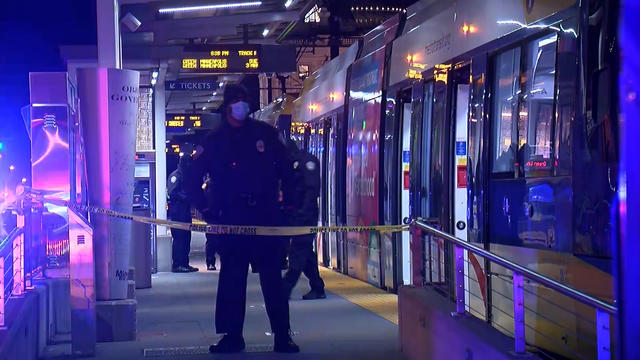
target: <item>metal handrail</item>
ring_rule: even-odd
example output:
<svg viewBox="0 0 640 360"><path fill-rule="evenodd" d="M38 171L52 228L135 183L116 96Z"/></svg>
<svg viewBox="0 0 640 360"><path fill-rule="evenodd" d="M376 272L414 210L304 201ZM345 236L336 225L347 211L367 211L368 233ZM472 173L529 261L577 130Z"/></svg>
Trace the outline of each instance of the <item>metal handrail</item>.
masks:
<svg viewBox="0 0 640 360"><path fill-rule="evenodd" d="M0 254L4 249L6 245L6 244L11 242L16 238L24 233L24 229L21 227L14 227L12 231L0 242Z"/></svg>
<svg viewBox="0 0 640 360"><path fill-rule="evenodd" d="M422 230L428 232L456 245L502 266L523 276L552 289L564 295L582 303L608 313L614 316L618 311L617 307L559 282L495 254L444 232L436 229L419 220L413 220L413 225Z"/></svg>

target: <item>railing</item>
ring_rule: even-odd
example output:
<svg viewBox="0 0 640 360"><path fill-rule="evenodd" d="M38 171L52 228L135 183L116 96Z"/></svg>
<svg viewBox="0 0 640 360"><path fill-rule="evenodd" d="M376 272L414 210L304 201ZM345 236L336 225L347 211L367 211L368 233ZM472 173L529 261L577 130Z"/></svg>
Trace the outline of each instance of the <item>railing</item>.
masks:
<svg viewBox="0 0 640 360"><path fill-rule="evenodd" d="M454 289L453 294L448 294L456 301L456 311L453 315L462 315L468 312L480 318L487 317L471 307L472 296L477 296L476 303L486 303L487 284L477 276L471 276L470 271L465 271L465 265L482 268L478 262L471 263L471 254L476 255L511 272L512 276L510 283L512 290L511 297L493 289L492 293L502 297L501 301L513 302L513 309L491 308L499 311L502 318L506 316L512 319L513 330L507 329L494 322L494 325L514 337L514 349L516 354L525 354L527 347L526 329L532 330L533 334L561 349L571 358L594 358L593 353L588 350L597 347L597 360L612 359L610 323L612 315L616 315L617 310L615 306L596 298L466 241L457 238L431 226L419 218L411 223L412 241L412 249L421 251L424 259L413 276L414 284L422 279L422 284L430 284L439 289ZM574 312L566 307L555 303L551 300L525 288L525 279L551 290L572 301L588 306L595 321L595 343L588 344L589 336L583 335L585 327L576 325L576 330L571 333L580 341L587 343L588 354L581 353L568 345L568 340L557 341L527 322L527 310L530 322L539 319L566 332L570 332L569 325L562 324L562 320L554 318L555 312L551 315L545 315L528 306L525 300L525 293L532 295L536 301L546 301L548 306L553 306L576 317L582 324L586 322L593 326L592 320L586 318L579 309ZM449 247L444 244L449 244L453 249L453 257L450 256ZM499 276L503 281L506 276ZM552 358L554 354L546 354Z"/></svg>
<svg viewBox="0 0 640 360"><path fill-rule="evenodd" d="M16 226L0 241L0 329L8 327L7 310L11 300L22 297L33 288L33 280L41 276L44 266L43 259L40 255L43 249L40 235L41 219L39 210L31 204L25 204L26 213L20 210L12 212L16 219Z"/></svg>

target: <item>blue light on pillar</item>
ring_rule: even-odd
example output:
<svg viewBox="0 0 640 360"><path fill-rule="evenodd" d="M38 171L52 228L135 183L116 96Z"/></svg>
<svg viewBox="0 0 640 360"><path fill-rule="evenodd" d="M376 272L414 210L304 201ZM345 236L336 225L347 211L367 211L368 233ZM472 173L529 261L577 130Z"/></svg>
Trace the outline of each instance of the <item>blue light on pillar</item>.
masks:
<svg viewBox="0 0 640 360"><path fill-rule="evenodd" d="M640 75L640 47L638 41L637 15L640 11L640 6L637 0L622 0L620 10L619 39L621 57L620 62L619 91L621 121L620 132L621 145L620 152L621 156L620 187L618 195L618 209L620 224L616 255L617 272L616 277L619 311L616 347L618 359L637 359L639 354L638 345L640 341L640 264L640 230L637 223L640 218L640 162L637 156L638 139L640 138Z"/></svg>

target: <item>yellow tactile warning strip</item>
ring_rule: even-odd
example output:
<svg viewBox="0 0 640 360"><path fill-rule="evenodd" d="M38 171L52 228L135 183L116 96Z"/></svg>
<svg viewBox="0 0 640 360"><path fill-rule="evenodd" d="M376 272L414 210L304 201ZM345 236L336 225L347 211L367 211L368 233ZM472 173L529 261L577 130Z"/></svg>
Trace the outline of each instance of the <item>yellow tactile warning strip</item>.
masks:
<svg viewBox="0 0 640 360"><path fill-rule="evenodd" d="M389 293L364 282L320 266L321 275L325 283L325 288L329 291L336 294L350 302L370 311L395 324L398 325L398 299L396 294Z"/></svg>

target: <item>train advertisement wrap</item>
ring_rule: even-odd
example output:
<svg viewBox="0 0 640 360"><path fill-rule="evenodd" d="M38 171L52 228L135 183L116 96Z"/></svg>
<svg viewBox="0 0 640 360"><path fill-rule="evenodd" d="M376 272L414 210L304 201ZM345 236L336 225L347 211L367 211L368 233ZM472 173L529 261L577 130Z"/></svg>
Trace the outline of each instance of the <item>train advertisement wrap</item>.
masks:
<svg viewBox="0 0 640 360"><path fill-rule="evenodd" d="M359 60L353 67L350 95L352 99L350 105L348 122L347 157L347 225L370 225L377 224L379 219L378 178L380 173L379 164L379 147L381 104L381 95L385 48L381 49ZM375 231L370 233L348 234L349 274L376 285L380 287L380 237Z"/></svg>

